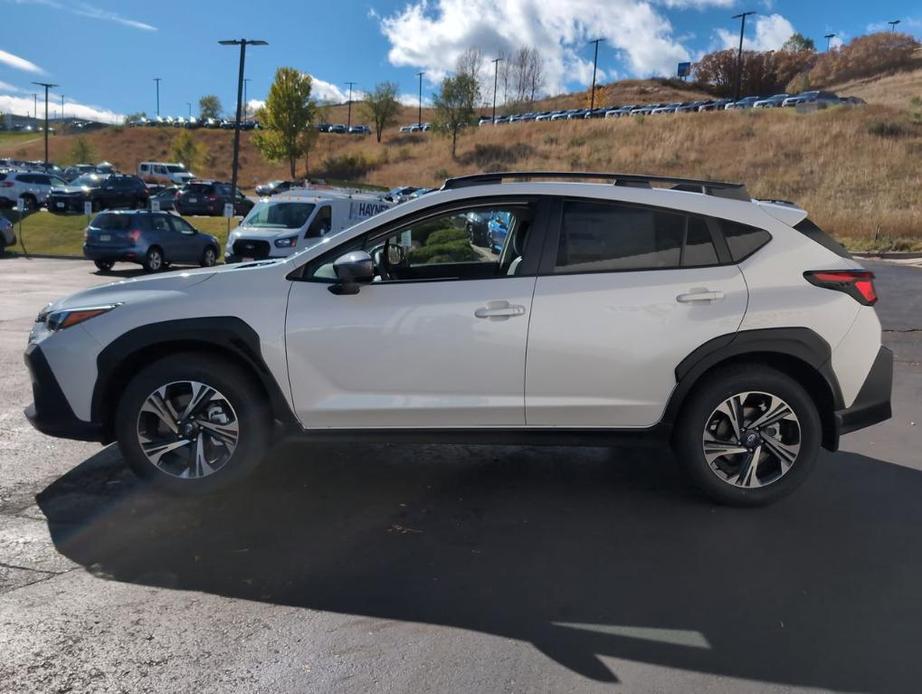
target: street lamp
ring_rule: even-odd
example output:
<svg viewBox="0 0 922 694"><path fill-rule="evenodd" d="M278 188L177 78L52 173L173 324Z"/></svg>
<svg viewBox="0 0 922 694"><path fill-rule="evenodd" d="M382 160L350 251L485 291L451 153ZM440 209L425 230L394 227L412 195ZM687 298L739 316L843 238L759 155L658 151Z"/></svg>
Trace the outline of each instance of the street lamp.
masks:
<svg viewBox="0 0 922 694"><path fill-rule="evenodd" d="M494 65L494 85L493 96L492 119L492 124L495 124L496 104L496 97L498 82L498 63L504 60L502 57L497 57L492 61Z"/></svg>
<svg viewBox="0 0 922 694"><path fill-rule="evenodd" d="M347 115L347 130L351 128L351 115L352 93L352 89L356 83L350 81L345 83L349 88L349 93L347 103L348 112Z"/></svg>
<svg viewBox="0 0 922 694"><path fill-rule="evenodd" d="M248 90L248 83L253 80L250 78L244 78L243 83L244 81L244 122L248 122L248 98L247 94Z"/></svg>
<svg viewBox="0 0 922 694"><path fill-rule="evenodd" d="M192 104L191 102L190 102L186 102L188 110L188 116L191 120Z"/></svg>
<svg viewBox="0 0 922 694"><path fill-rule="evenodd" d="M155 81L156 87L156 114L159 118L160 114L159 88L159 86L162 78L157 77L152 79Z"/></svg>
<svg viewBox="0 0 922 694"><path fill-rule="evenodd" d="M896 25L900 24L902 20L896 19L898 20L893 20L886 22L890 25L890 29L892 33L895 29Z"/></svg>
<svg viewBox="0 0 922 694"><path fill-rule="evenodd" d="M49 125L48 120L48 93L49 89L58 86L57 84L38 82L31 82L38 86L44 87L45 93L44 143L44 162L47 167L49 161L48 154L48 129Z"/></svg>
<svg viewBox="0 0 922 694"><path fill-rule="evenodd" d="M598 52L599 43L605 39L599 38L589 42L595 45L594 55L593 72L591 91L591 96L590 111L594 110L594 102L596 79L596 75Z"/></svg>
<svg viewBox="0 0 922 694"><path fill-rule="evenodd" d="M746 19L749 16L757 14L756 12L748 11L733 16L732 19L741 19L741 21L737 66L737 74L735 94L735 100L739 101L741 97L742 63L742 54L743 42Z"/></svg>
<svg viewBox="0 0 922 694"><path fill-rule="evenodd" d="M831 41L831 39L836 37L837 35L834 33L829 33L824 36L824 37L827 41L827 47L826 52L828 53L830 49Z"/></svg>
<svg viewBox="0 0 922 694"><path fill-rule="evenodd" d="M243 39L221 40L217 43L226 46L240 46L236 114L232 169L232 204L236 205L239 152L239 145L242 95L244 75L245 57L247 45L258 46L269 45L265 40L251 40Z"/></svg>
<svg viewBox="0 0 922 694"><path fill-rule="evenodd" d="M417 125L421 127L422 123L421 118L422 89L422 78L425 73L421 71L417 73L419 80L419 86L418 117L418 121Z"/></svg>

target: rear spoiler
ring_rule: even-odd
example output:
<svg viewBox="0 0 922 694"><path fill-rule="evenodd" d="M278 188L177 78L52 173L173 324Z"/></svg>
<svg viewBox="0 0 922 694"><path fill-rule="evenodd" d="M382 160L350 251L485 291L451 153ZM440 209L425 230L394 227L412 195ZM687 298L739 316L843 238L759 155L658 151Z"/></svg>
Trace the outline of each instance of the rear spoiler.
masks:
<svg viewBox="0 0 922 694"><path fill-rule="evenodd" d="M765 212L787 225L792 227L804 220L807 216L807 212L793 202L781 200L772 200L758 199L753 201Z"/></svg>

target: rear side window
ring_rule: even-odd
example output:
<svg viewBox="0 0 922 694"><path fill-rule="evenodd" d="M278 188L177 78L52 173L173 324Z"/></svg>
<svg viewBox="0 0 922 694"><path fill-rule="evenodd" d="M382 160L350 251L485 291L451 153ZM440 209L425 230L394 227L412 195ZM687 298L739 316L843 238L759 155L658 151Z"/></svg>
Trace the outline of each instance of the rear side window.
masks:
<svg viewBox="0 0 922 694"><path fill-rule="evenodd" d="M770 234L765 230L724 219L721 223L721 229L726 240L733 262L740 262L754 253L771 240Z"/></svg>
<svg viewBox="0 0 922 694"><path fill-rule="evenodd" d="M807 218L794 226L794 228L813 241L843 258L850 258L852 257L845 247L830 236L809 219Z"/></svg>
<svg viewBox="0 0 922 694"><path fill-rule="evenodd" d="M104 213L99 215L93 220L92 225L94 228L106 230L126 230L130 228L132 215Z"/></svg>
<svg viewBox="0 0 922 694"><path fill-rule="evenodd" d="M555 267L555 272L598 272L679 267L684 233L685 216L643 208L615 204L571 201L565 204Z"/></svg>
<svg viewBox="0 0 922 694"><path fill-rule="evenodd" d="M706 221L701 218L689 217L687 232L682 262L682 267L697 267L717 265L719 261L712 237Z"/></svg>

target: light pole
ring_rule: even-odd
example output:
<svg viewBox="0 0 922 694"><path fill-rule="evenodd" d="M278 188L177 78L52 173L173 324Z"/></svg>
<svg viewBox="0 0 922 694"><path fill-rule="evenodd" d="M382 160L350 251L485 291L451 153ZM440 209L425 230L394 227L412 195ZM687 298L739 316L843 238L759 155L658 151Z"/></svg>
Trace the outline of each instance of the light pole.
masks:
<svg viewBox="0 0 922 694"><path fill-rule="evenodd" d="M37 93L33 93L34 106L33 111L33 121L37 121Z"/></svg>
<svg viewBox="0 0 922 694"><path fill-rule="evenodd" d="M240 49L236 112L232 170L232 204L236 205L237 194L237 184L239 153L239 145L242 95L244 75L246 45L262 46L269 45L265 40L252 40L241 38L243 39L221 40L217 43L221 45L239 45Z"/></svg>
<svg viewBox="0 0 922 694"><path fill-rule="evenodd" d="M356 83L351 81L346 83L349 88L349 93L347 103L348 112L347 117L347 130L351 128L351 113L352 95L352 91L353 87Z"/></svg>
<svg viewBox="0 0 922 694"><path fill-rule="evenodd" d="M831 39L836 37L837 35L834 33L829 33L824 36L824 37L827 41L827 45L826 52L828 53L830 49L831 41Z"/></svg>
<svg viewBox="0 0 922 694"><path fill-rule="evenodd" d="M190 102L186 102L188 110L188 116L191 120L192 104L191 102Z"/></svg>
<svg viewBox="0 0 922 694"><path fill-rule="evenodd" d="M494 83L493 98L492 115L491 124L495 124L496 106L496 98L498 82L498 63L504 60L502 57L498 57L492 60L494 66Z"/></svg>
<svg viewBox="0 0 922 694"><path fill-rule="evenodd" d="M902 20L896 19L898 20L892 20L887 22L890 26L890 31L894 33L896 25L900 24Z"/></svg>
<svg viewBox="0 0 922 694"><path fill-rule="evenodd" d="M418 121L417 125L421 127L422 123L421 118L422 91L422 78L425 73L421 71L417 73L419 79L418 116Z"/></svg>
<svg viewBox="0 0 922 694"><path fill-rule="evenodd" d="M735 94L735 100L739 101L741 97L742 67L742 53L745 25L747 17L757 13L752 11L747 11L733 16L732 19L741 19L738 54L736 83Z"/></svg>
<svg viewBox="0 0 922 694"><path fill-rule="evenodd" d="M49 159L48 155L48 93L49 89L58 86L57 84L38 82L31 82L38 86L44 87L45 93L44 143L44 162L47 168Z"/></svg>
<svg viewBox="0 0 922 694"><path fill-rule="evenodd" d="M61 127L63 128L64 122L64 95L62 94L60 98L61 98Z"/></svg>
<svg viewBox="0 0 922 694"><path fill-rule="evenodd" d="M159 89L159 86L162 78L157 77L152 79L155 81L156 87L156 114L159 118L160 112Z"/></svg>
<svg viewBox="0 0 922 694"><path fill-rule="evenodd" d="M590 111L594 110L594 101L596 81L596 75L599 43L605 39L599 38L589 42L595 44L594 52L593 75L592 79Z"/></svg>
<svg viewBox="0 0 922 694"><path fill-rule="evenodd" d="M244 103L243 107L244 111L244 122L248 121L248 98L247 94L248 90L248 84L251 80L251 78L244 78Z"/></svg>

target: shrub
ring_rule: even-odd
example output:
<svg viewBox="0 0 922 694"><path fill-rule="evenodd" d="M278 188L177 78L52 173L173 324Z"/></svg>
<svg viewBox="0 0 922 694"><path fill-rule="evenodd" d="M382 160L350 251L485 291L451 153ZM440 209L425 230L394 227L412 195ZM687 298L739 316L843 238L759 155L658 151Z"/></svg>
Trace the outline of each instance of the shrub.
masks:
<svg viewBox="0 0 922 694"><path fill-rule="evenodd" d="M322 175L329 178L344 180L351 180L364 177L368 173L374 168L374 164L361 154L347 154L345 155L328 157L323 161L322 168Z"/></svg>
<svg viewBox="0 0 922 694"><path fill-rule="evenodd" d="M559 141L556 136L549 135L545 135L543 141L544 145L549 146L553 146L557 145Z"/></svg>
<svg viewBox="0 0 922 694"><path fill-rule="evenodd" d="M874 121L868 125L867 130L869 134L886 138L897 138L910 136L912 132L910 128L901 123L889 121Z"/></svg>
<svg viewBox="0 0 922 694"><path fill-rule="evenodd" d="M441 244L453 241L463 241L467 239L467 235L465 231L458 229L441 229L430 234L427 238L426 245L430 245Z"/></svg>
<svg viewBox="0 0 922 694"><path fill-rule="evenodd" d="M463 262L476 260L479 256L471 247L465 237L464 239L440 243L427 244L419 248L411 249L408 255L411 262L420 263L449 262Z"/></svg>
<svg viewBox="0 0 922 694"><path fill-rule="evenodd" d="M496 167L505 168L516 163L520 160L532 155L534 151L532 147L525 143L517 143L512 145L494 144L476 144L474 150L462 154L459 158L460 163L467 165L473 164L485 170L492 168L496 171Z"/></svg>
<svg viewBox="0 0 922 694"><path fill-rule="evenodd" d="M438 168L434 173L434 177L438 179L444 179L451 178L451 175L446 168Z"/></svg>

